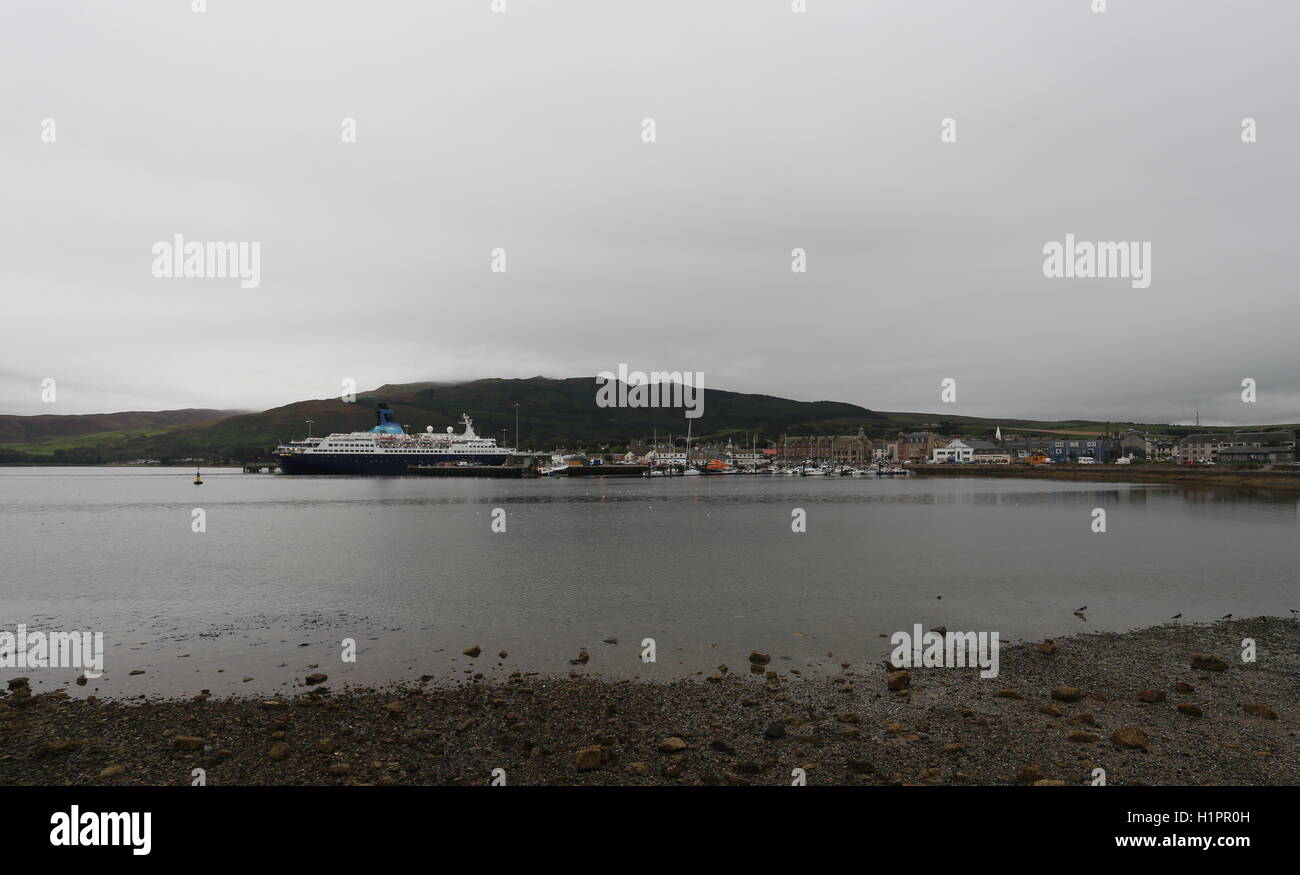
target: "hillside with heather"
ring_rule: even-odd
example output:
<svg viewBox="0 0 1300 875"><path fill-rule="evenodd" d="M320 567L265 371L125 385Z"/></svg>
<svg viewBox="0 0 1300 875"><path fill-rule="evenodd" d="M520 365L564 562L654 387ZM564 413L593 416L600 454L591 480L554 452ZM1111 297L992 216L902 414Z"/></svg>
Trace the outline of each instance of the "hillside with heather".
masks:
<svg viewBox="0 0 1300 875"><path fill-rule="evenodd" d="M51 439L74 437L118 431L164 429L175 426L214 422L230 416L234 411L188 408L163 411L135 411L100 414L70 415L38 415L28 416L0 415L0 444L28 443Z"/></svg>

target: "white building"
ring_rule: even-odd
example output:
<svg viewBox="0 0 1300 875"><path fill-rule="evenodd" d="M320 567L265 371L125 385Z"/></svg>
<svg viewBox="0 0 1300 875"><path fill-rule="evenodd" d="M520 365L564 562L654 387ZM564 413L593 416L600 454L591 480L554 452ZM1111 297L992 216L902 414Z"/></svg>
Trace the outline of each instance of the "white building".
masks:
<svg viewBox="0 0 1300 875"><path fill-rule="evenodd" d="M961 439L953 439L945 447L936 447L932 452L932 462L941 463L951 462L964 464L972 462L974 455L974 448Z"/></svg>

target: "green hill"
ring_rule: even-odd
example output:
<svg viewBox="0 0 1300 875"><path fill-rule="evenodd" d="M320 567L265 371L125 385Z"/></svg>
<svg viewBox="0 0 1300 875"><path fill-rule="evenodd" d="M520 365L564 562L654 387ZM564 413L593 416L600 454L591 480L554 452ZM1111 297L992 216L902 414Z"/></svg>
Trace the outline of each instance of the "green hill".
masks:
<svg viewBox="0 0 1300 875"><path fill-rule="evenodd" d="M310 419L313 434L366 429L374 425L374 403L384 400L411 430L458 428L461 414L471 415L480 434L514 442L516 402L519 406L519 438L522 447L544 450L562 446L626 445L629 441L684 434L688 426L683 410L668 408L597 408L595 377L560 379L536 377L528 379L487 379L458 384L422 383L387 385L358 395L354 404L334 399L303 401L256 413L234 415L216 422L180 426L159 431L97 434L53 443L11 444L0 448L0 462L43 461L93 463L149 458L167 460L194 457L216 460L249 460L266 457L275 444L305 436ZM836 432L864 427L881 428L885 418L861 406L831 401L804 402L770 396L705 389L702 416L693 421L693 432L704 438L748 431L774 437L785 431Z"/></svg>
<svg viewBox="0 0 1300 875"><path fill-rule="evenodd" d="M0 463L57 463L92 464L148 458L167 461L195 457L216 463L266 459L276 444L306 436L309 419L314 435L368 429L374 424L374 403L386 400L409 430L458 428L462 412L473 417L478 433L515 443L515 403L519 405L519 443L524 449L547 451L557 447L620 448L634 441L685 435L687 423L683 410L668 408L599 408L595 402L596 383L593 377L559 379L537 377L526 379L485 379L462 383L424 382L384 386L358 395L355 404L333 399L302 401L260 412L233 415L217 420L143 429L138 415L120 420L125 429L53 437L20 443L0 444ZM847 434L862 429L874 440L929 426L947 434L990 435L999 424L1005 433L1094 433L1131 427L1174 435L1187 434L1191 428L1114 422L999 419L920 413L885 413L842 402L793 400L766 395L705 389L702 416L693 421L692 431L700 441L735 439L777 440L783 434Z"/></svg>

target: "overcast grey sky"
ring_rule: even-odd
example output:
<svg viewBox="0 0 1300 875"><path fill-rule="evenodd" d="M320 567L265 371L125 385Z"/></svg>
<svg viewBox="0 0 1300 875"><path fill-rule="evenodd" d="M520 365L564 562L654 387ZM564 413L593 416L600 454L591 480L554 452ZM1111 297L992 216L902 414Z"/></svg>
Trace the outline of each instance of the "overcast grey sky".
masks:
<svg viewBox="0 0 1300 875"><path fill-rule="evenodd" d="M877 409L1014 417L1127 419L1240 423L1300 420L1297 374L1300 4L1283 0L1110 0L1101 14L1086 0L810 0L801 15L785 0L508 0L502 15L486 0L211 0L200 14L185 0L6 0L0 11L0 412L31 414L198 407L262 408L336 393L347 376L363 389L390 382L505 376L579 376L618 368L703 371L708 387L853 402ZM244 290L237 279L155 279L152 246L180 232L188 240L259 241L261 286ZM1150 241L1153 281L1045 278L1042 246L1069 233L1088 241ZM940 404L941 378L957 379L957 404ZM57 404L41 403L41 379L57 379ZM1241 403L1244 377L1258 381L1258 403ZM793 248L807 250L807 273L790 271ZM940 142L942 119L955 119L957 142ZM1258 142L1241 142L1245 117L1256 118ZM491 272L491 251L506 249L507 272ZM342 142L343 119L356 119L356 143ZM656 120L656 143L641 141L645 117ZM42 141L43 119L55 120L55 142Z"/></svg>

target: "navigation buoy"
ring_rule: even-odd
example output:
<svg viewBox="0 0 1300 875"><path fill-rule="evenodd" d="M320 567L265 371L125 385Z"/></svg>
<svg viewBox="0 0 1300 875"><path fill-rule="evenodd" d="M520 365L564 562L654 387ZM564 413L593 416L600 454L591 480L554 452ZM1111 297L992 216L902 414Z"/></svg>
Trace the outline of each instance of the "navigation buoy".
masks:
<svg viewBox="0 0 1300 875"><path fill-rule="evenodd" d="M196 475L194 481L194 485L203 485L203 481L202 481L200 473L198 469L196 469Z"/></svg>

